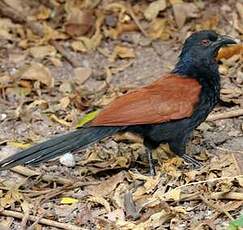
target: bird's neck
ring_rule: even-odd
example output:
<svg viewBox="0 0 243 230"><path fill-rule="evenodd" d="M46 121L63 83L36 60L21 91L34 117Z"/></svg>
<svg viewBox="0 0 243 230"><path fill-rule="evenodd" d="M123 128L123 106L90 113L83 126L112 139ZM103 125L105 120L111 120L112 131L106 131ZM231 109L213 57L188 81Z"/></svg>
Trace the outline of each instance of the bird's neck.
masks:
<svg viewBox="0 0 243 230"><path fill-rule="evenodd" d="M174 70L171 72L183 77L184 76L193 78L197 80L202 85L203 89L203 91L208 91L209 88L212 93L212 97L214 97L214 101L216 104L219 98L220 84L220 76L218 70L218 65L215 60L203 59L198 59L195 57L193 58L184 56L180 59L176 65Z"/></svg>
<svg viewBox="0 0 243 230"><path fill-rule="evenodd" d="M191 58L193 57L188 56L184 56L180 58L180 59L172 72L181 76L186 76L194 78L199 81L202 85L206 84L209 85L213 84L219 86L220 82L220 79L218 69L218 65L215 60L205 59L197 59L197 57Z"/></svg>

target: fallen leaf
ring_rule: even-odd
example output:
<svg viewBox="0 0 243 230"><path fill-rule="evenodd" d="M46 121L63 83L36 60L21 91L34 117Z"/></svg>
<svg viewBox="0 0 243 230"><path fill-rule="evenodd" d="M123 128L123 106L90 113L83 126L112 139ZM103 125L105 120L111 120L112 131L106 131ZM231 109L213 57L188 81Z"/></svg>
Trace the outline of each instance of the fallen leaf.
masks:
<svg viewBox="0 0 243 230"><path fill-rule="evenodd" d="M243 3L237 2L236 4L236 8L239 14L239 17L240 15L242 22L243 20Z"/></svg>
<svg viewBox="0 0 243 230"><path fill-rule="evenodd" d="M74 75L73 77L76 83L79 83L77 84L82 85L92 74L92 70L91 68L81 67L77 67L79 68L75 68L74 71Z"/></svg>
<svg viewBox="0 0 243 230"><path fill-rule="evenodd" d="M63 197L60 202L62 204L73 204L79 202L79 200L71 197Z"/></svg>
<svg viewBox="0 0 243 230"><path fill-rule="evenodd" d="M48 56L55 56L56 54L56 50L53 46L49 45L45 45L47 46L41 46L31 47L29 50L30 54L35 58L42 59Z"/></svg>
<svg viewBox="0 0 243 230"><path fill-rule="evenodd" d="M188 3L183 2L179 3L173 4L173 11L176 23L179 29L181 29L185 23L187 18L194 18L198 17L198 9L194 3Z"/></svg>
<svg viewBox="0 0 243 230"><path fill-rule="evenodd" d="M174 189L173 189L168 192L164 194L164 198L166 201L169 200L179 201L180 200L181 190L177 188L176 188Z"/></svg>
<svg viewBox="0 0 243 230"><path fill-rule="evenodd" d="M22 1L20 0L4 0L5 3L13 9L17 11L22 12L24 9L22 3Z"/></svg>
<svg viewBox="0 0 243 230"><path fill-rule="evenodd" d="M33 63L25 70L24 70L21 76L21 79L32 80L38 81L42 83L48 87L50 87L50 88L54 86L54 79L51 74L48 68L43 65L44 64L37 63Z"/></svg>
<svg viewBox="0 0 243 230"><path fill-rule="evenodd" d="M155 19L158 15L160 11L163 11L166 7L166 0L159 0L155 1L149 4L149 6L145 9L144 14L145 18L150 21Z"/></svg>
<svg viewBox="0 0 243 230"><path fill-rule="evenodd" d="M55 114L51 114L53 115L50 115L50 118L51 120L56 122L62 125L69 127L71 126L71 122L67 122L66 120L58 118Z"/></svg>
<svg viewBox="0 0 243 230"><path fill-rule="evenodd" d="M107 200L100 196L91 196L93 197L89 197L88 200L89 201L91 202L100 204L104 206L107 212L111 212L111 208L109 202Z"/></svg>
<svg viewBox="0 0 243 230"><path fill-rule="evenodd" d="M133 22L125 23L118 22L116 27L114 28L104 29L104 35L107 37L109 37L113 39L117 39L120 35L126 32L138 31L137 30L139 29L137 25Z"/></svg>
<svg viewBox="0 0 243 230"><path fill-rule="evenodd" d="M3 18L0 18L0 37L1 39L12 40L13 38L12 30L15 28L17 28L17 26L12 23L11 20Z"/></svg>
<svg viewBox="0 0 243 230"><path fill-rule="evenodd" d="M106 196L116 189L117 185L124 181L125 175L125 173L121 172L117 174L116 174L108 179L104 181L98 185L94 185L88 186L87 187L86 191L90 194L94 195L95 196L99 196L103 197Z"/></svg>
<svg viewBox="0 0 243 230"><path fill-rule="evenodd" d="M220 49L217 56L217 60L224 59L228 59L232 57L233 55L237 55L243 53L243 45L241 44L234 44L236 45L227 46L229 47L224 47Z"/></svg>
<svg viewBox="0 0 243 230"><path fill-rule="evenodd" d="M83 9L81 10L77 8L72 8L67 17L67 21L65 24L65 29L68 34L72 36L76 37L84 35L93 30L93 27L95 23L95 18L92 11L90 10Z"/></svg>
<svg viewBox="0 0 243 230"><path fill-rule="evenodd" d="M43 5L40 5L40 6L37 10L35 14L35 18L38 20L44 20L48 19L51 15L52 11L51 13L51 10Z"/></svg>
<svg viewBox="0 0 243 230"><path fill-rule="evenodd" d="M87 49L83 42L79 41L72 41L71 43L71 47L74 51L79 52L87 52Z"/></svg>
<svg viewBox="0 0 243 230"><path fill-rule="evenodd" d="M84 125L95 118L99 112L99 110L95 110L97 111L94 111L84 115L78 122L78 125L77 123L76 128L82 127Z"/></svg>
<svg viewBox="0 0 243 230"><path fill-rule="evenodd" d="M66 80L64 81L63 81L59 88L60 92L67 94L70 94L71 93L73 89L72 84L70 81Z"/></svg>
<svg viewBox="0 0 243 230"><path fill-rule="evenodd" d="M66 97L64 97L61 99L59 104L61 109L64 110L67 108L70 103L70 99L67 95Z"/></svg>
<svg viewBox="0 0 243 230"><path fill-rule="evenodd" d="M31 144L18 142L12 141L6 143L8 144L8 145L12 147L24 149L28 148L32 145Z"/></svg>
<svg viewBox="0 0 243 230"><path fill-rule="evenodd" d="M123 221L125 220L125 216L124 211L123 209L117 209L113 211L106 214L105 217L107 217L107 219L113 222L114 222L119 219L119 220L123 220Z"/></svg>
<svg viewBox="0 0 243 230"><path fill-rule="evenodd" d="M214 15L216 16L213 16L209 18L208 18L200 23L201 24L196 25L196 29L198 30L213 29L217 27L220 19L218 15Z"/></svg>
<svg viewBox="0 0 243 230"><path fill-rule="evenodd" d="M109 59L111 61L116 61L114 60L118 57L123 59L128 58L134 58L135 56L134 50L131 48L123 46L119 46L119 45L115 47Z"/></svg>
<svg viewBox="0 0 243 230"><path fill-rule="evenodd" d="M150 25L149 27L148 34L150 38L154 40L156 39L167 40L169 39L170 35L167 30L166 26L167 24L167 20L163 18L156 18Z"/></svg>

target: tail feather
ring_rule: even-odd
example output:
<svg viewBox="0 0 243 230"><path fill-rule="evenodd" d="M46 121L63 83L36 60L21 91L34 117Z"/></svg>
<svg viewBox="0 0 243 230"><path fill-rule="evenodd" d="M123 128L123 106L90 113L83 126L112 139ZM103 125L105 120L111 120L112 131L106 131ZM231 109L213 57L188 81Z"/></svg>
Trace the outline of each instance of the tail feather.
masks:
<svg viewBox="0 0 243 230"><path fill-rule="evenodd" d="M72 132L59 136L34 146L15 154L5 159L0 162L0 170L11 168L18 165L22 164L29 165L36 165L42 162L44 162L63 154L67 152L87 147L88 145L98 141L119 131L123 128L121 127L85 127L76 130Z"/></svg>

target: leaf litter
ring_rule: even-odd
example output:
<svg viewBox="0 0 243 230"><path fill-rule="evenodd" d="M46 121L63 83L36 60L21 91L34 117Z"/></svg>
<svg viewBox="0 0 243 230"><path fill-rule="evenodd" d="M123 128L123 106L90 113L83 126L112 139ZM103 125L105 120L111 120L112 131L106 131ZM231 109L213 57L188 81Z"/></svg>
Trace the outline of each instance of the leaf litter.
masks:
<svg viewBox="0 0 243 230"><path fill-rule="evenodd" d="M99 110L116 97L138 86L151 81L174 65L182 41L193 31L203 29L214 29L242 40L242 2L236 1L226 2L173 0L139 1L111 1L107 0L63 1L27 1L12 0L0 2L0 65L0 99L1 129L0 134L1 158L55 134L64 132L84 125L95 117ZM242 202L243 198L242 185L242 152L242 113L238 112L228 116L230 112L240 111L243 105L242 54L242 44L220 49L218 57L222 79L221 99L224 104L216 108L212 117L196 130L189 152L195 153L198 160L204 160L204 167L195 171L183 163L179 158L167 155L165 146L155 153L157 177L148 176L148 164L144 148L139 138L129 134L107 138L85 150L76 152L73 164L65 164L65 156L61 165L56 159L46 163L37 168L17 167L12 170L0 172L0 217L1 227L12 229L22 228L51 229L61 228L66 229L105 229L109 228L120 229L236 229L242 227ZM222 116L227 118L218 119L216 115Z"/></svg>

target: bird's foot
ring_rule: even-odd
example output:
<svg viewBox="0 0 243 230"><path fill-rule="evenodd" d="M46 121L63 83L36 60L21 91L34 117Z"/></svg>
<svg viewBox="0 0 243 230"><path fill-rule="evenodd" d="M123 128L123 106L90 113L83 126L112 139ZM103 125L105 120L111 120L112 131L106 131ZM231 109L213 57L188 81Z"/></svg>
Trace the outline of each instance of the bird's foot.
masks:
<svg viewBox="0 0 243 230"><path fill-rule="evenodd" d="M186 154L184 154L180 157L183 158L185 162L191 164L193 168L197 169L202 167L203 165L203 164L192 157Z"/></svg>

